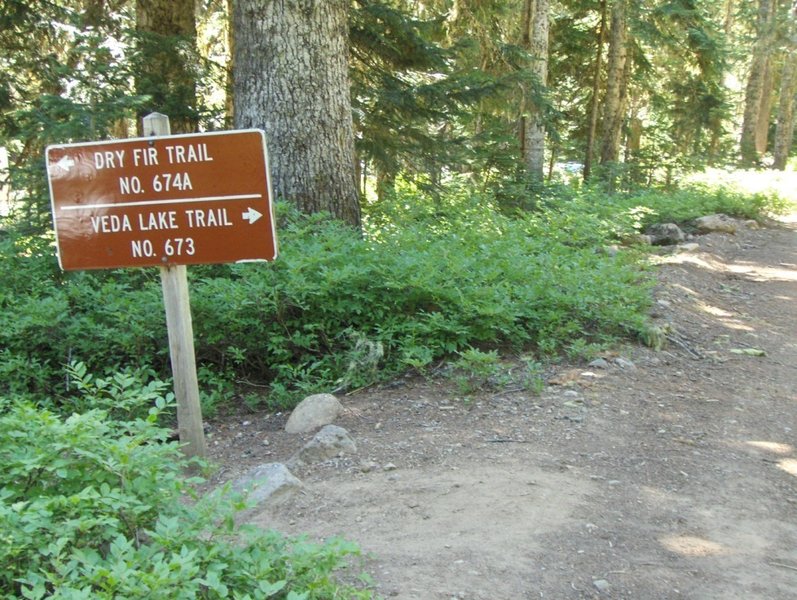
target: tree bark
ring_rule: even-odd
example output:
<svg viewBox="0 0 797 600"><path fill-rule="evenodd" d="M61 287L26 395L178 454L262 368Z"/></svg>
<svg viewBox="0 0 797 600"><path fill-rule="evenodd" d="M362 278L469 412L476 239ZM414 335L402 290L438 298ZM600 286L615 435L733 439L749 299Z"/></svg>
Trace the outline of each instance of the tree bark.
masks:
<svg viewBox="0 0 797 600"><path fill-rule="evenodd" d="M600 164L617 163L619 157L620 139L625 110L626 70L627 50L626 46L627 26L625 8L625 0L616 0L612 8L610 31L609 51L607 67L607 85L603 110L603 116L601 129Z"/></svg>
<svg viewBox="0 0 797 600"><path fill-rule="evenodd" d="M768 142L771 110L772 109L773 73L772 57L768 57L765 66L765 74L763 80L762 96L758 116L755 138L755 146L758 157L765 154L768 146Z"/></svg>
<svg viewBox="0 0 797 600"><path fill-rule="evenodd" d="M794 132L794 106L797 99L797 0L795 0L790 9L789 20L789 29L787 37L787 50L784 61L781 77L778 112L774 140L774 159L773 168L780 170L785 170L792 145Z"/></svg>
<svg viewBox="0 0 797 600"><path fill-rule="evenodd" d="M360 213L354 166L354 142L348 72L348 0L237 0L234 9L235 46L234 63L234 110L236 127L264 129L267 137L272 184L276 196L293 201L304 213L326 211L356 227L360 227Z"/></svg>
<svg viewBox="0 0 797 600"><path fill-rule="evenodd" d="M524 4L524 29L523 40L524 46L531 56L533 63L531 69L541 89L547 85L548 57L549 17L549 0L526 0ZM524 112L523 125L523 156L528 175L535 181L543 181L545 161L545 121L542 108L538 102L527 102Z"/></svg>
<svg viewBox="0 0 797 600"><path fill-rule="evenodd" d="M740 163L742 167L751 167L759 164L760 156L756 147L756 136L758 128L764 95L767 63L770 51L770 38L772 34L772 25L776 8L774 0L760 0L759 4L757 37L753 52L747 84L745 98L745 106L740 144Z"/></svg>
<svg viewBox="0 0 797 600"><path fill-rule="evenodd" d="M196 28L194 0L136 0L136 25L139 38L140 64L136 87L139 94L151 96L151 100L141 111L142 115L155 111L166 113L170 118L172 133L186 133L196 131L198 121L196 109Z"/></svg>
<svg viewBox="0 0 797 600"><path fill-rule="evenodd" d="M225 69L225 121L231 128L234 123L234 68L235 36L234 27L232 22L233 18L234 4L234 0L227 0L226 3L227 16L226 23L227 40L229 57Z"/></svg>
<svg viewBox="0 0 797 600"><path fill-rule="evenodd" d="M602 70L603 48L605 43L606 31L606 21L607 9L606 0L601 0L600 6L601 10L598 41L595 64L590 109L589 125L587 133L583 175L583 180L587 181L591 174L594 149L594 142L597 130L598 119L600 104L599 100L600 94L600 85Z"/></svg>

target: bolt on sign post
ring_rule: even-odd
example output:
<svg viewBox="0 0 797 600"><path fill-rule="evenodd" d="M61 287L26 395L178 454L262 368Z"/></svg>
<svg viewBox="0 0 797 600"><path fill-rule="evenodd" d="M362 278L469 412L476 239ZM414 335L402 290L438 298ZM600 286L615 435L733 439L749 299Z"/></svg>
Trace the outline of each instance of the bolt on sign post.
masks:
<svg viewBox="0 0 797 600"><path fill-rule="evenodd" d="M68 270L160 266L176 398L179 436L187 456L207 456L199 400L186 265L272 260L278 256L265 139L260 129L170 136L168 117L155 112L144 118L145 138L48 146L46 151L47 167L60 268Z"/></svg>

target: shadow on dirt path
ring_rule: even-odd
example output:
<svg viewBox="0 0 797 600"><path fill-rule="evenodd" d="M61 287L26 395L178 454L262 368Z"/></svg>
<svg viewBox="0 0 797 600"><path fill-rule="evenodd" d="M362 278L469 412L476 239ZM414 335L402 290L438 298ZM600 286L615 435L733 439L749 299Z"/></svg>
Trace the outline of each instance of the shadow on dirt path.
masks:
<svg viewBox="0 0 797 600"><path fill-rule="evenodd" d="M308 532L313 538L340 535L358 543L370 557L364 568L374 576L378 593L386 598L486 600L548 598L787 600L797 595L797 254L795 224L743 231L734 236L713 234L699 238L699 250L662 257L654 314L670 342L661 352L634 346L607 357L605 365L561 365L542 393L518 392L482 395L464 403L448 383L418 380L399 387L368 391L343 399L349 411L339 424L349 430L358 444L358 453L299 471L305 491L251 517L254 523L292 533ZM270 439L267 449L254 450L252 436L240 464L284 460L303 442L274 429L255 434ZM244 446L222 448L228 459Z"/></svg>

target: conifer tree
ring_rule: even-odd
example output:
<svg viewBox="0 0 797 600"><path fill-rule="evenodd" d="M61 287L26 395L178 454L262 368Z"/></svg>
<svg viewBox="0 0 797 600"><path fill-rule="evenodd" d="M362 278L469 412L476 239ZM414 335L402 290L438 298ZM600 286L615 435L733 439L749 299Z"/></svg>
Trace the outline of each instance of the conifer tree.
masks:
<svg viewBox="0 0 797 600"><path fill-rule="evenodd" d="M750 64L745 96L744 115L740 143L740 152L741 166L750 167L758 164L760 160L760 145L755 144L763 113L768 113L768 82L767 75L772 48L777 4L776 0L759 0L755 43Z"/></svg>
<svg viewBox="0 0 797 600"><path fill-rule="evenodd" d="M620 137L625 114L628 70L627 69L627 25L626 0L614 0L612 5L609 30L609 46L607 66L607 85L602 110L600 141L600 163L610 168L619 161Z"/></svg>
<svg viewBox="0 0 797 600"><path fill-rule="evenodd" d="M349 2L345 0L286 0L282 2L267 0L239 0L234 7L235 50L234 61L234 103L235 123L238 128L261 128L265 130L269 146L272 179L275 195L293 201L302 211L310 213L325 211L355 227L360 227L360 210L354 172L354 143L348 70L348 24Z"/></svg>
<svg viewBox="0 0 797 600"><path fill-rule="evenodd" d="M138 46L136 76L136 85L138 93L150 98L140 112L144 114L155 111L169 115L172 133L186 133L196 131L198 120L196 91L199 61L196 44L195 0L136 0L136 24L138 36Z"/></svg>
<svg viewBox="0 0 797 600"><path fill-rule="evenodd" d="M532 63L530 68L541 88L545 87L547 83L548 62L549 0L525 0L523 18L523 46L529 52ZM535 181L543 181L545 153L545 120L542 108L539 103L527 102L522 123L522 152L528 174Z"/></svg>
<svg viewBox="0 0 797 600"><path fill-rule="evenodd" d="M784 170L786 166L793 142L794 126L794 111L797 93L797 1L794 1L789 9L784 46L783 60L779 96L779 102L773 152L774 156L773 167L779 170Z"/></svg>

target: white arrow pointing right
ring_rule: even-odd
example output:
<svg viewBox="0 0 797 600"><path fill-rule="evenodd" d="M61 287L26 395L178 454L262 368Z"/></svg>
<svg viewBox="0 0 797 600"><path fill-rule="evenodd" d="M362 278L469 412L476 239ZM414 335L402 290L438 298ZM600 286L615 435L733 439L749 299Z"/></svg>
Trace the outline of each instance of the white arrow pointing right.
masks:
<svg viewBox="0 0 797 600"><path fill-rule="evenodd" d="M250 223L250 225L253 224L262 217L262 213L250 207L249 207L247 212L242 212L242 218Z"/></svg>

